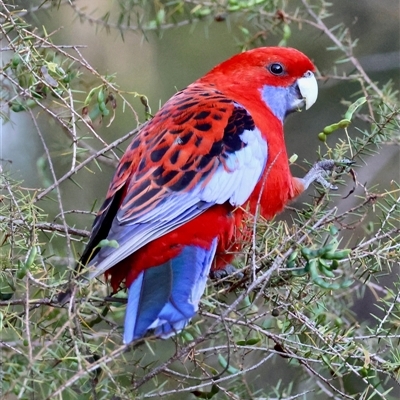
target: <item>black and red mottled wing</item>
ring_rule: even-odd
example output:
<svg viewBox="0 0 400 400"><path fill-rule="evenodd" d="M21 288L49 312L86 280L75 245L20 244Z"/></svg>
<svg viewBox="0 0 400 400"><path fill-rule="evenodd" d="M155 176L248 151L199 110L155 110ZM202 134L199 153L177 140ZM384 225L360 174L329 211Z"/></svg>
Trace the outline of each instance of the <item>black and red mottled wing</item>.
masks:
<svg viewBox="0 0 400 400"><path fill-rule="evenodd" d="M104 203L94 223L91 238L80 262L96 266L90 277L101 274L149 242L171 231L197 216L213 205L229 201L233 205L240 205L245 202L253 190L262 173L267 160L267 144L263 139L252 118L244 108L219 92L211 85L193 84L171 98L131 143L121 160L111 183ZM117 240L119 245L118 249L107 247L95 249L101 239Z"/></svg>

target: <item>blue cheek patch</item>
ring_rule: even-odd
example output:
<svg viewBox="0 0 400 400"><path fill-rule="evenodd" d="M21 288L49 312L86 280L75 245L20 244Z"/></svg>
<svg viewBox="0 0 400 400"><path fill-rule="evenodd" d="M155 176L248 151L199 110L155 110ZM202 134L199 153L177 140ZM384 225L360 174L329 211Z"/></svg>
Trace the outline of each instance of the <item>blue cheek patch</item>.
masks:
<svg viewBox="0 0 400 400"><path fill-rule="evenodd" d="M302 103L302 99L299 91L296 84L288 87L280 87L265 85L261 90L261 97L264 102L267 106L279 120L283 123L284 119L288 114L297 110L298 106Z"/></svg>

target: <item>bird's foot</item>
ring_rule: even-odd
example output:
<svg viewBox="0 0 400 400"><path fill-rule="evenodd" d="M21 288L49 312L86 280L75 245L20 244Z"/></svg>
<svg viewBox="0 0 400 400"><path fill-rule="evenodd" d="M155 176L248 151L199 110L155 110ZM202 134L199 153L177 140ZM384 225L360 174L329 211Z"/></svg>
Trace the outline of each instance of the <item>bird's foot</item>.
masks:
<svg viewBox="0 0 400 400"><path fill-rule="evenodd" d="M323 160L316 162L306 175L302 179L303 184L305 189L309 187L311 183L316 182L320 184L324 187L331 190L336 190L339 188L326 180L326 177L333 171L335 167L346 167L350 166L355 163L348 159L344 159L339 161L331 160Z"/></svg>
<svg viewBox="0 0 400 400"><path fill-rule="evenodd" d="M241 279L244 277L243 273L237 270L233 265L229 264L224 267L224 268L210 272L210 275L211 279L218 280L231 276L236 279Z"/></svg>

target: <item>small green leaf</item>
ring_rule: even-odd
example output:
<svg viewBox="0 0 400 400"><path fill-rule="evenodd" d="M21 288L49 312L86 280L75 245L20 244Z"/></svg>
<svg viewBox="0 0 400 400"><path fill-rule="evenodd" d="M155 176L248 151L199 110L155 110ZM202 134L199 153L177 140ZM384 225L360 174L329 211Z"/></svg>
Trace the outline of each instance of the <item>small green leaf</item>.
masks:
<svg viewBox="0 0 400 400"><path fill-rule="evenodd" d="M241 346L250 345L254 345L261 341L260 340L259 338L250 338L252 339L244 340L240 340L236 342L237 345Z"/></svg>
<svg viewBox="0 0 400 400"><path fill-rule="evenodd" d="M25 264L25 268L28 269L30 268L35 260L37 253L37 246L32 246L30 250L27 258Z"/></svg>
<svg viewBox="0 0 400 400"><path fill-rule="evenodd" d="M239 372L239 370L230 365L228 365L228 363L224 357L220 354L218 354L218 360L220 365L230 374L234 374Z"/></svg>
<svg viewBox="0 0 400 400"><path fill-rule="evenodd" d="M110 240L104 239L99 242L99 244L95 247L97 248L110 247L114 248L118 248L119 246L118 242L115 240Z"/></svg>
<svg viewBox="0 0 400 400"><path fill-rule="evenodd" d="M5 301L10 300L14 294L13 292L8 292L4 293L0 291L0 300Z"/></svg>
<svg viewBox="0 0 400 400"><path fill-rule="evenodd" d="M367 101L366 97L362 97L358 99L355 102L350 105L347 111L344 116L345 119L347 120L351 120L353 115L356 110L360 107Z"/></svg>
<svg viewBox="0 0 400 400"><path fill-rule="evenodd" d="M205 399L210 399L216 394L219 392L219 389L217 385L213 384L211 388L210 392L200 391L198 390L190 392L195 396L195 397Z"/></svg>
<svg viewBox="0 0 400 400"><path fill-rule="evenodd" d="M336 251L329 251L322 255L322 258L329 260L342 260L346 258L351 252L351 249L342 249L344 250Z"/></svg>

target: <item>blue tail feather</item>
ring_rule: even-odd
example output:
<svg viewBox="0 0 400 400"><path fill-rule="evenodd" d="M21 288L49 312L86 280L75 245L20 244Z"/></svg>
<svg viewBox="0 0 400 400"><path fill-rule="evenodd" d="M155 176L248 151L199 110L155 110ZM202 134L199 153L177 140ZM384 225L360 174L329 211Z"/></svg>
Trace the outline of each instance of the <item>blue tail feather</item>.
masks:
<svg viewBox="0 0 400 400"><path fill-rule="evenodd" d="M149 327L157 317L170 295L172 284L172 272L170 263L166 263L161 266L152 268L142 272L132 284L129 290L128 303L125 318L125 323L124 342L128 343L137 338L144 336Z"/></svg>
<svg viewBox="0 0 400 400"><path fill-rule="evenodd" d="M215 238L209 250L194 246L186 246L178 256L166 263L142 272L129 288L128 303L125 319L124 343L128 343L135 339L142 337L150 330L154 330L155 335L163 338L167 338L182 330L187 324L197 311L200 299L204 291L211 264L215 254L217 242Z"/></svg>

